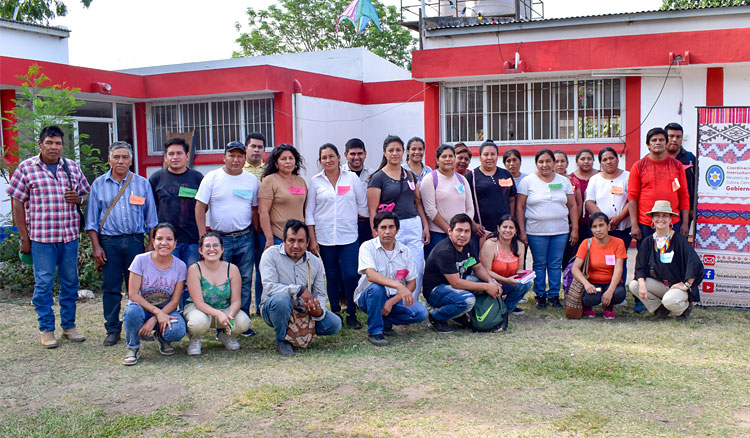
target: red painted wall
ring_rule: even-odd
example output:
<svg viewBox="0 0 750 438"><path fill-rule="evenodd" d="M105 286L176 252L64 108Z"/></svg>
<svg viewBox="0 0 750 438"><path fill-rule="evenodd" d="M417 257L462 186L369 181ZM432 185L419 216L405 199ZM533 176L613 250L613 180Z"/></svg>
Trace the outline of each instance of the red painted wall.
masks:
<svg viewBox="0 0 750 438"><path fill-rule="evenodd" d="M426 164L434 168L436 163L435 154L440 142L440 88L438 83L428 83L424 85L425 89L424 94L424 117L425 139L425 160Z"/></svg>
<svg viewBox="0 0 750 438"><path fill-rule="evenodd" d="M722 67L713 67L707 69L706 90L706 106L723 106L724 84L724 72Z"/></svg>
<svg viewBox="0 0 750 438"><path fill-rule="evenodd" d="M625 103L626 113L626 124L625 128L626 140L626 169L629 171L638 159L640 159L641 128L641 83L642 81L640 77L626 77L626 99Z"/></svg>
<svg viewBox="0 0 750 438"><path fill-rule="evenodd" d="M15 98L15 90L0 90L0 115L4 118L2 121L2 130L4 146L4 150L8 152L15 150L15 142L16 132L10 129L15 122L15 118L6 112L11 111L15 108L15 104L13 101ZM1 157L10 161L8 162L17 162L18 158L15 156L6 154L6 157Z"/></svg>

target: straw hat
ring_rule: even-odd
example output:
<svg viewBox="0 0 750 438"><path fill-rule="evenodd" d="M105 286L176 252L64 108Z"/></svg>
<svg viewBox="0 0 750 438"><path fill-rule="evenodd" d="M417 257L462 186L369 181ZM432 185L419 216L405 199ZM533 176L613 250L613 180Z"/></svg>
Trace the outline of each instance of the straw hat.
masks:
<svg viewBox="0 0 750 438"><path fill-rule="evenodd" d="M650 217L655 213L664 213L669 214L673 216L679 216L678 214L673 212L670 202L666 200L659 200L654 203L651 211L644 214Z"/></svg>

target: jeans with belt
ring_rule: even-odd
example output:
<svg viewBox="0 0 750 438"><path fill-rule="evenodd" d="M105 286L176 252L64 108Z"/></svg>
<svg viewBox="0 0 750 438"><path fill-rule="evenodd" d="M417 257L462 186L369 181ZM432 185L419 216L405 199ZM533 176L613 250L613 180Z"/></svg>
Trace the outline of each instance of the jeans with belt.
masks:
<svg viewBox="0 0 750 438"><path fill-rule="evenodd" d="M120 334L122 327L120 315L122 296L122 284L125 280L126 292L129 284L129 268L135 256L144 252L144 234L138 233L136 234L118 235L114 236L100 235L99 240L101 246L105 252L106 262L102 267L103 279L103 297L102 302L105 321L105 328L108 334Z"/></svg>
<svg viewBox="0 0 750 438"><path fill-rule="evenodd" d="M246 230L233 233L222 233L222 237L224 248L223 259L228 262L236 265L239 270L241 277L241 308L245 313L249 315L249 309L251 301L251 291L252 277L255 253L254 248L255 233L251 227Z"/></svg>

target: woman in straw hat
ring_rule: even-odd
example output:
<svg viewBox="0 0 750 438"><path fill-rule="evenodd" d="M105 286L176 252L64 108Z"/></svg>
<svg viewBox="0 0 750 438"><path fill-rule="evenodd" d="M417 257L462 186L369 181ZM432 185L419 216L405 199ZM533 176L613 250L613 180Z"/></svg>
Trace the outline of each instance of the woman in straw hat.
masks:
<svg viewBox="0 0 750 438"><path fill-rule="evenodd" d="M669 316L670 312L681 319L688 318L693 308L693 303L701 301L698 287L704 276L704 270L701 260L686 238L670 228L672 217L678 215L673 212L669 201L659 200L654 203L653 209L645 214L652 219L654 234L644 239L640 246L636 261L635 278L630 284L630 292L641 299L648 311L654 314L653 319L658 320Z"/></svg>

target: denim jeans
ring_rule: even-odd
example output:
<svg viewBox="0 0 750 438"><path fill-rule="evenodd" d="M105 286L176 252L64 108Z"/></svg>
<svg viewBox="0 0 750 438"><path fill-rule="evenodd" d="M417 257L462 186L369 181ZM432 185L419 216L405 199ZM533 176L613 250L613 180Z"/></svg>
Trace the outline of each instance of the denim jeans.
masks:
<svg viewBox="0 0 750 438"><path fill-rule="evenodd" d="M519 283L512 285L503 283L501 286L502 288L502 295L506 295L503 301L506 306L508 312L512 312L516 308L518 303L526 294L531 288L531 283L523 284Z"/></svg>
<svg viewBox="0 0 750 438"><path fill-rule="evenodd" d="M260 259L263 253L266 241L264 233L258 231L256 240L255 263L255 306L257 311L260 312L260 304L263 288L259 269ZM275 245L281 244L282 240L274 236L273 240Z"/></svg>
<svg viewBox="0 0 750 438"><path fill-rule="evenodd" d="M133 349L138 349L140 345L140 338L138 332L146 321L154 315L144 309L140 304L131 302L126 307L123 313L123 321L125 329L126 341L126 347ZM186 327L184 319L179 312L175 310L169 314L171 321L171 328L167 327L163 336L160 332L158 322L155 326L154 329L159 337L167 342L178 342L186 335Z"/></svg>
<svg viewBox="0 0 750 438"><path fill-rule="evenodd" d="M199 260L200 255L198 252L198 243L177 243L175 249L171 254L185 263L188 268ZM189 294L187 288L185 286L179 306L179 311L183 312Z"/></svg>
<svg viewBox="0 0 750 438"><path fill-rule="evenodd" d="M358 253L359 243L356 241L346 245L325 246L320 244L320 254L326 275L326 286L328 299L331 309L335 313L341 312L340 299L342 294L345 296L347 305L347 314L353 318L356 314L356 305L353 299L354 290L356 289L359 277L357 273Z"/></svg>
<svg viewBox="0 0 750 438"><path fill-rule="evenodd" d="M267 299L261 309L261 315L265 323L275 330L275 343L280 344L284 342L292 310L292 301L288 294L278 294L272 296ZM329 311L325 311L324 317L319 321L315 321L316 334L320 336L332 335L338 333L342 326L341 319L333 313Z"/></svg>
<svg viewBox="0 0 750 438"><path fill-rule="evenodd" d="M528 235L528 240L533 259L533 269L536 275L533 288L537 297L559 298L561 286L562 261L564 248L568 239L568 234L562 234L549 236ZM549 291L546 290L547 284L549 280Z"/></svg>
<svg viewBox="0 0 750 438"><path fill-rule="evenodd" d="M32 301L36 311L40 331L55 331L55 318L53 308L54 300L52 291L56 269L58 274L60 285L59 300L61 325L63 329L75 328L76 304L78 296L79 281L77 268L78 262L78 251L79 239L66 243L49 243L31 242L31 252L33 259L33 268L35 284Z"/></svg>
<svg viewBox="0 0 750 438"><path fill-rule="evenodd" d="M228 262L236 265L239 270L241 277L241 308L245 313L249 315L249 309L251 301L251 293L252 275L254 263L254 230L250 230L249 232L243 235L235 237L228 235L223 235L222 239L224 247L223 259Z"/></svg>
<svg viewBox="0 0 750 438"><path fill-rule="evenodd" d="M367 220L358 221L358 240L359 246L365 242L372 239L372 230L370 226L369 218L365 219Z"/></svg>
<svg viewBox="0 0 750 438"><path fill-rule="evenodd" d="M455 289L448 284L441 284L433 289L428 295L427 302L433 309L429 312L436 321L447 321L465 314L471 310L475 303L475 297L472 292L464 290Z"/></svg>
<svg viewBox="0 0 750 438"><path fill-rule="evenodd" d="M106 263L102 266L103 282L102 288L103 292L102 304L105 321L105 328L108 334L119 334L122 327L120 315L122 296L122 284L125 280L126 294L129 281L129 268L135 256L144 252L144 234L130 234L128 235L108 236L100 235L99 240L107 259Z"/></svg>
<svg viewBox="0 0 750 438"><path fill-rule="evenodd" d="M441 241L447 237L446 233L430 231L430 243L424 247L424 259L426 260L434 247Z"/></svg>
<svg viewBox="0 0 750 438"><path fill-rule="evenodd" d="M359 297L358 302L360 309L368 315L367 321L368 329L368 334L382 334L384 329L391 329L393 325L406 325L423 321L427 316L427 309L421 302L414 302L411 307L404 306L403 302L399 302L393 306L390 313L386 316L381 315L385 303L389 298L387 295L385 287L377 284L371 284L368 288L363 291Z"/></svg>
<svg viewBox="0 0 750 438"><path fill-rule="evenodd" d="M585 293L585 290L582 299L582 304L586 307L594 307L600 305L602 302L602 297L605 291L609 288L609 284L595 283L591 283L595 286L598 287L602 290L593 294ZM610 306L617 304L625 300L626 294L625 288L623 282L617 285L613 295Z"/></svg>

